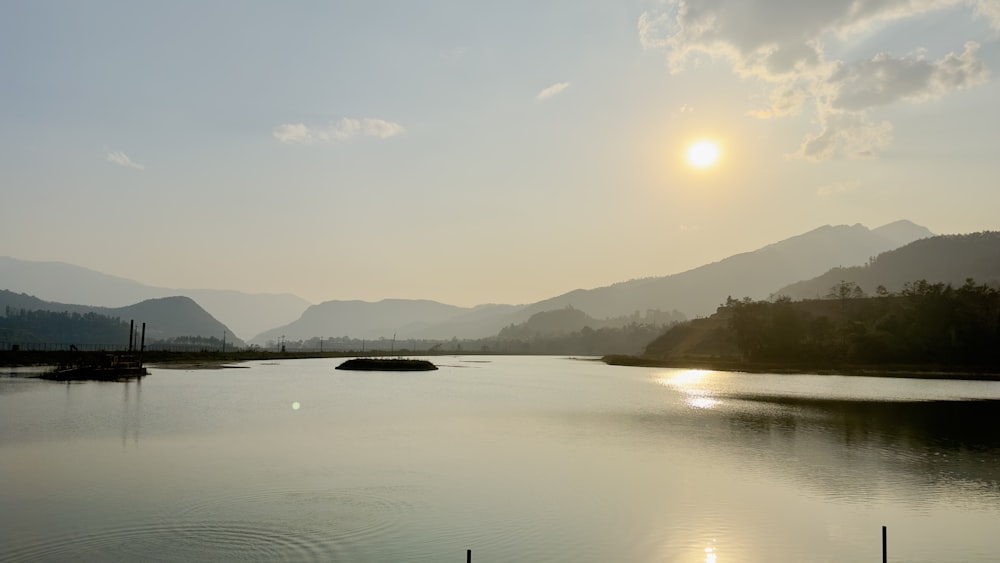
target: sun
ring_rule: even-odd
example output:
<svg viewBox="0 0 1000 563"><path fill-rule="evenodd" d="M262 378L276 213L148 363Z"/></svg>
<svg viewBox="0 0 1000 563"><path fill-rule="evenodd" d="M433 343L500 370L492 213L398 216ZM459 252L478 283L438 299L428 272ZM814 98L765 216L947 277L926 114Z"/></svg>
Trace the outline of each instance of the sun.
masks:
<svg viewBox="0 0 1000 563"><path fill-rule="evenodd" d="M711 167L717 163L721 155L720 147L716 142L709 140L700 140L689 147L686 154L686 158L689 164L694 167L700 169L706 169Z"/></svg>

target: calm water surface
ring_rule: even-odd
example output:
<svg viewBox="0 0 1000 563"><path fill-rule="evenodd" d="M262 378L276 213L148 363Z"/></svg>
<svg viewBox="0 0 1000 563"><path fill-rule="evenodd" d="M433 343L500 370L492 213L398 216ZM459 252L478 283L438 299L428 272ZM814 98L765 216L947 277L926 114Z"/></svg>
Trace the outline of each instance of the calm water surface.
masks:
<svg viewBox="0 0 1000 563"><path fill-rule="evenodd" d="M0 377L0 561L465 561L465 549L472 549L474 562L587 561L727 563L749 561L879 561L882 525L888 526L890 561L997 561L1000 550L1000 383L755 374L613 367L594 362L548 357L434 357L441 370L424 374L335 372L339 359L244 363L246 369L191 371L153 369L142 383L53 383L11 375Z"/></svg>

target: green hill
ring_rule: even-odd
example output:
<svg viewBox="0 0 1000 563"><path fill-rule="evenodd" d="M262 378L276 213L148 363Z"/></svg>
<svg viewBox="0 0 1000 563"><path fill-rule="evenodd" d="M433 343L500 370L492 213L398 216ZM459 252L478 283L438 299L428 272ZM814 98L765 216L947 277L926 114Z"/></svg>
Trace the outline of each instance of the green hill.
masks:
<svg viewBox="0 0 1000 563"><path fill-rule="evenodd" d="M841 297L818 300L792 301L785 297L773 301L729 300L713 316L674 327L648 345L643 357L652 360L703 360L714 359L755 364L815 367L853 365L902 365L997 369L1000 365L1000 290L993 286L968 280L960 286L919 280L907 283L899 293L882 292L878 297L856 297L862 292L849 283L842 284L834 291Z"/></svg>

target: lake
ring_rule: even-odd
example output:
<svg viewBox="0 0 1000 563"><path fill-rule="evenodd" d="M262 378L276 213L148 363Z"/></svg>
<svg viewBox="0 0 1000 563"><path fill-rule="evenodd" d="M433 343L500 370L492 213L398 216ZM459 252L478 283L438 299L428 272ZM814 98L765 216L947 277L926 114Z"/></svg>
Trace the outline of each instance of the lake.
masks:
<svg viewBox="0 0 1000 563"><path fill-rule="evenodd" d="M56 383L9 375L0 378L0 561L464 561L469 548L474 562L629 562L880 561L882 525L887 526L890 561L997 561L1000 552L1000 383L804 375L780 375L621 367L564 357L431 357L440 370L420 373L335 372L341 358L248 363L241 370L153 370L141 383Z"/></svg>

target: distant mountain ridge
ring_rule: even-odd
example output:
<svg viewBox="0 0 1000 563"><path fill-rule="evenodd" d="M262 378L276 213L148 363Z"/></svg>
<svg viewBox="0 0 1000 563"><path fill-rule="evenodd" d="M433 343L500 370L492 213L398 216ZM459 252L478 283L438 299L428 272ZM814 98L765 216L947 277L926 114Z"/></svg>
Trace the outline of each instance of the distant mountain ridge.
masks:
<svg viewBox="0 0 1000 563"><path fill-rule="evenodd" d="M904 284L922 279L932 283L949 283L955 286L961 286L967 278L972 278L978 283L1000 285L1000 232L988 231L962 235L944 235L918 240L899 248L882 253L865 265L832 269L817 277L788 285L777 290L776 294L798 299L820 298L825 297L832 287L841 282L853 282L870 294L880 285L892 292L901 290Z"/></svg>
<svg viewBox="0 0 1000 563"><path fill-rule="evenodd" d="M23 260L0 256L0 289L32 295L44 300L63 303L80 303L101 307L122 307L150 299L178 296L185 296L191 298L243 338L257 334L276 325L294 320L310 305L306 300L290 294L250 294L229 290L196 289L192 290L166 288L150 286L131 280L60 262L44 262Z"/></svg>
<svg viewBox="0 0 1000 563"><path fill-rule="evenodd" d="M311 306L294 322L264 332L251 339L253 344L265 345L268 341L275 342L282 336L291 340L306 339L317 336L367 338L393 337L447 339L455 336L466 337L466 333L435 332L435 326L442 324L466 324L476 330L477 320L481 315L490 318L521 308L519 306L501 305L482 305L471 308L449 305L430 300L385 299L377 302L354 300L347 301L333 300Z"/></svg>
<svg viewBox="0 0 1000 563"><path fill-rule="evenodd" d="M806 233L677 274L632 280L594 289L579 289L528 305L481 305L469 309L427 300L386 299L378 302L350 301L329 301L312 306L293 295L251 295L227 290L174 290L153 287L68 264L49 262L32 262L0 257L0 288L33 294L45 299L103 305L176 295L189 296L239 335L256 334L250 342L261 344L280 339L306 339L319 336L369 338L389 337L435 339L494 337L504 327L525 322L536 313L572 307L598 320L640 313L678 311L689 318L711 314L728 296L766 298L779 288L820 275L834 267L860 265L877 255L915 240L933 236L926 228L904 220L871 229L859 224L820 227ZM51 295L71 295L79 298L63 299Z"/></svg>
<svg viewBox="0 0 1000 563"><path fill-rule="evenodd" d="M216 319L190 298L179 296L145 300L125 307L101 307L45 301L29 295L16 293L6 290L0 290L0 312L5 311L8 306L14 309L36 310L85 314L92 313L112 318L119 318L124 321L135 320L138 326L145 321L147 325L147 340L159 340L178 337L195 336L223 338L225 334L228 341L238 345L244 344L228 327Z"/></svg>
<svg viewBox="0 0 1000 563"><path fill-rule="evenodd" d="M903 219L872 230L860 225L824 226L753 251L740 254L678 274L634 280L588 290L580 289L528 305L489 305L468 309L427 301L384 300L376 303L332 301L310 307L300 319L252 338L252 342L263 345L280 338L303 339L324 335L335 337L347 335L368 338L386 337L444 339L453 338L480 338L494 336L507 325L525 323L533 314L572 307L597 320L653 311L678 311L688 317L711 314L729 296L767 297L778 288L797 281L819 275L835 266L861 264L881 253L917 239L933 236L932 231Z"/></svg>
<svg viewBox="0 0 1000 563"><path fill-rule="evenodd" d="M750 252L743 253L687 271L667 276L634 280L589 290L578 290L530 305L525 311L535 312L572 306L598 318L626 314L636 310L657 309L664 310L677 309L689 317L709 315L729 296L767 297L779 287L818 275L835 266L862 264L873 256L917 239L933 236L932 232L909 221L901 220L872 230L860 224L832 226L827 225Z"/></svg>

